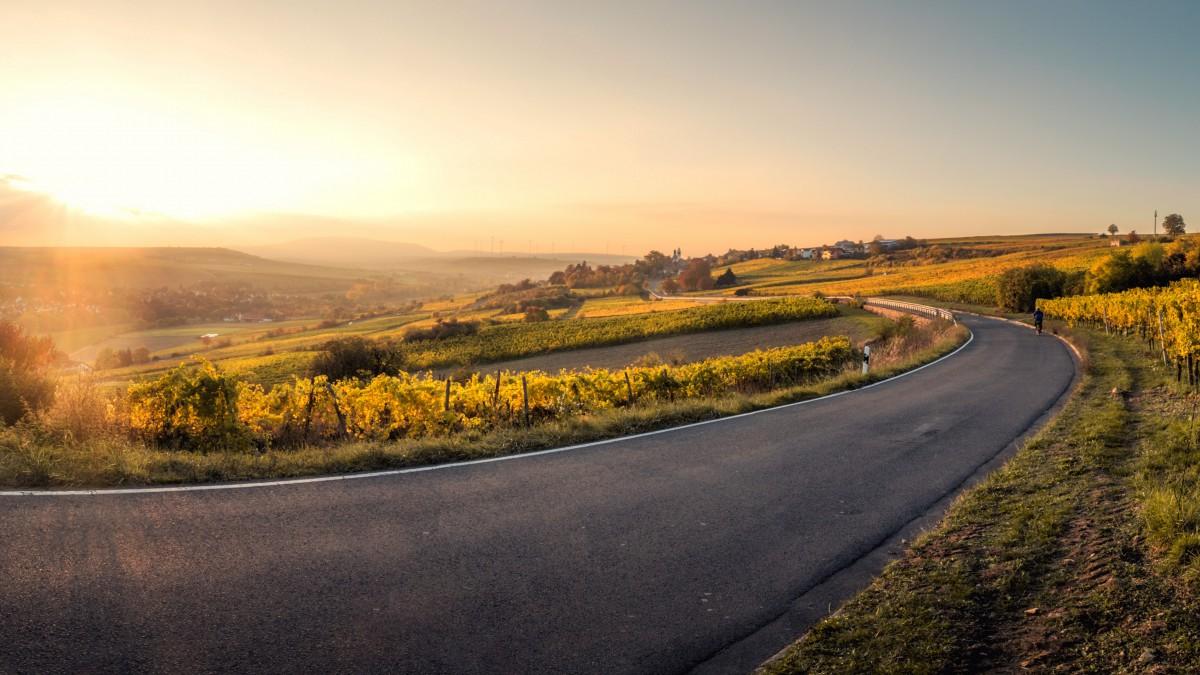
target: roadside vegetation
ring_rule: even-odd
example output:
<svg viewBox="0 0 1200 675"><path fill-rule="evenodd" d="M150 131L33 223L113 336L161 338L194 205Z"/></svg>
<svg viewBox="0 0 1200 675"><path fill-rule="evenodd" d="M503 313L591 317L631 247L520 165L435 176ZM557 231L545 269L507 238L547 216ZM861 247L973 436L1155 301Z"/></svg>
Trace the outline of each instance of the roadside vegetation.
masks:
<svg viewBox="0 0 1200 675"><path fill-rule="evenodd" d="M1200 288L1194 280L1158 288L1039 301L1049 316L1068 320L1075 328L1060 328L1086 353L1080 388L1056 419L1022 448L1012 460L956 500L941 524L921 537L864 591L761 669L770 673L1049 671L1092 672L1195 672L1200 669L1200 529L1200 402L1194 370Z"/></svg>
<svg viewBox="0 0 1200 675"><path fill-rule="evenodd" d="M322 376L295 379L291 384L268 388L239 381L210 364L182 367L116 395L99 390L86 378L63 380L52 403L26 413L15 425L0 429L0 484L33 486L149 484L303 475L404 466L513 453L611 437L761 408L859 386L940 356L965 340L965 329L947 323L900 321L877 346L871 375L862 375L858 368L859 355L846 339L834 337L806 344L674 366L644 365L617 371L595 370L477 376L454 381L404 373L330 380Z"/></svg>

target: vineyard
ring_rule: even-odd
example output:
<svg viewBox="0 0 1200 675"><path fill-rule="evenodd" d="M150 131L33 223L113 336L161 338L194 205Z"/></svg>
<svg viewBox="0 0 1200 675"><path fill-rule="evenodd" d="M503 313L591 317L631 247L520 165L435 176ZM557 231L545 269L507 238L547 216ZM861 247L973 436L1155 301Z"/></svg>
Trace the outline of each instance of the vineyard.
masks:
<svg viewBox="0 0 1200 675"><path fill-rule="evenodd" d="M1064 320L1072 325L1083 324L1112 333L1138 337L1144 341L1165 364L1175 366L1177 379L1187 378L1188 383L1194 386L1200 384L1200 281L1188 279L1163 287L1133 289L1118 293L1086 295L1039 301L1039 305L1048 317Z"/></svg>
<svg viewBox="0 0 1200 675"><path fill-rule="evenodd" d="M932 298L944 301L990 306L996 302L996 280L1005 270L1036 264L1048 264L1065 271L1083 271L1110 253L1106 242L1085 237L1044 235L1036 237L1001 238L996 240L944 240L936 243L943 246L954 245L990 254L962 260L915 260L903 265L875 266L868 260L794 261L759 259L738 263L731 266L736 275L745 282L744 288L757 295L811 294L818 291L827 295L905 295Z"/></svg>
<svg viewBox="0 0 1200 675"><path fill-rule="evenodd" d="M292 447L323 441L388 441L529 426L621 407L766 390L805 383L840 372L855 355L848 338L836 337L799 345L718 358L672 367L636 367L620 370L502 373L454 382L423 374L380 375L366 381L351 379L331 382L323 375L266 388L258 384L241 382L206 362L197 367L181 366L159 379L130 386L126 401L111 410L116 426L126 426L132 434L158 446L193 450Z"/></svg>
<svg viewBox="0 0 1200 675"><path fill-rule="evenodd" d="M476 334L426 341L404 341L395 346L408 371L479 364L515 358L535 354L624 343L656 337L838 316L837 307L816 298L800 297L754 302L728 302L675 311L615 317L532 323L512 323L485 327Z"/></svg>

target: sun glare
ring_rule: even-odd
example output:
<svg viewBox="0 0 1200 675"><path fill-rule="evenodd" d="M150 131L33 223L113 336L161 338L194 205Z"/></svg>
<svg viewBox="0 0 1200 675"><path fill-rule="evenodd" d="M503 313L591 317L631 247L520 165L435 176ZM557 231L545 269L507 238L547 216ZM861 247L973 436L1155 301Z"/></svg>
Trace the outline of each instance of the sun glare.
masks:
<svg viewBox="0 0 1200 675"><path fill-rule="evenodd" d="M5 134L0 154L0 170L25 177L28 189L39 191L72 209L108 217L164 216L187 219L206 219L257 210L284 208L322 179L320 165L290 157L286 150L241 137L233 130L199 122L183 113L100 96L78 96L70 98L47 98L19 110L0 112Z"/></svg>

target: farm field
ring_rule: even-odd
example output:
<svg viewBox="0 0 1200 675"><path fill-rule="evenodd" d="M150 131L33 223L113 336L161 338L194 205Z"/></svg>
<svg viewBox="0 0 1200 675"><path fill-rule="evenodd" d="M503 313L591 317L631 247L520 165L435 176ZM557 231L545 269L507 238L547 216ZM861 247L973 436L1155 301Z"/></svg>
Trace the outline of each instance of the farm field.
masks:
<svg viewBox="0 0 1200 675"><path fill-rule="evenodd" d="M452 366L469 366L527 356L533 354L640 341L652 337L833 317L838 310L830 303L814 298L780 298L765 302L741 302L715 303L676 311L551 322L509 323L484 327L476 334L454 336L432 341L404 341L395 346L410 371Z"/></svg>
<svg viewBox="0 0 1200 675"><path fill-rule="evenodd" d="M705 292L700 295L728 296L740 289L748 289L752 294L787 295L822 293L826 295L909 295L948 301L989 305L994 304L994 278L1006 269L1040 263L1048 264L1066 271L1085 270L1110 251L1109 240L1085 235L1039 235L1015 237L990 237L932 240L925 258L886 266L872 265L870 260L794 261L759 259L729 265L742 283L738 287ZM972 256L939 261L938 248L949 254ZM714 274L720 274L726 266L714 268Z"/></svg>
<svg viewBox="0 0 1200 675"><path fill-rule="evenodd" d="M540 370L550 372L566 369L603 368L621 368L645 359L649 361L660 360L665 363L689 362L711 357L738 354L750 351L815 341L825 336L847 336L855 346L876 337L889 320L866 311L846 306L838 306L839 316L835 318L818 319L775 325L731 329L660 338L620 345L582 349L497 362L480 369L487 372Z"/></svg>
<svg viewBox="0 0 1200 675"><path fill-rule="evenodd" d="M157 360L146 363L97 372L99 380L108 385L124 384L136 378L162 374L195 354L253 381L268 384L279 382L305 371L320 345L336 337L352 336L381 337L400 335L406 328L427 317L424 313L392 315L348 322L329 327L314 327L318 320L297 320L265 324L213 323L137 331L118 335L72 353L71 357L84 362L104 347L121 348L149 347ZM208 347L199 337L207 333L217 333L214 344L225 338L232 342L227 346Z"/></svg>
<svg viewBox="0 0 1200 675"><path fill-rule="evenodd" d="M147 348L155 361L101 372L100 377L106 383L124 383L138 377L160 374L195 353L260 383L273 384L293 370L305 371L320 345L334 337L355 335L376 338L399 338L411 328L427 328L445 319L482 322L493 346L498 337L542 331L578 333L582 321L601 321L625 318L641 321L653 314L669 317L711 302L706 299L730 297L735 291L757 296L828 295L894 295L966 308L991 306L994 302L993 278L1006 269L1042 262L1067 270L1085 269L1109 251L1108 240L1084 235L1040 235L1032 236L955 238L930 241L918 257L889 261L867 260L799 261L759 258L730 265L740 282L737 287L704 292L657 301L632 295L610 295L607 289L577 288L575 305L547 310L551 323L540 329L524 323L524 314L478 308L488 291L462 293L424 302L419 310L324 326L317 318L269 323L211 322L162 329L132 330L129 324L61 331L53 336L68 346L73 360L90 363L102 349ZM457 339L437 346L438 356L426 345L414 351L414 368L452 369L478 362L512 361L517 368L524 358L515 344L498 350L473 347ZM640 356L639 348L594 354L609 365ZM550 368L581 365L580 357L539 357ZM208 266L227 261L228 254L223 252L192 256ZM588 341L570 337L565 344L557 338L552 349L565 349ZM663 350L688 352L685 344L705 342L694 340L664 345ZM290 264L278 266L281 272L305 268ZM712 353L714 346L696 348L699 355ZM165 260L192 260L177 253ZM200 340L205 333L217 336L207 341Z"/></svg>
<svg viewBox="0 0 1200 675"><path fill-rule="evenodd" d="M506 315L495 309L471 309L475 295L435 304L439 309L369 318L321 328L317 320L297 320L274 323L209 323L129 332L109 337L71 353L76 360L88 362L103 348L149 348L154 361L100 371L96 375L106 387L122 386L136 379L161 375L195 354L234 374L260 384L275 384L305 373L321 345L337 337L400 338L411 329L433 326L441 318L498 323L484 326L479 335L400 345L414 370L452 368L509 359L540 351L562 351L598 344L634 342L656 336L750 325L768 324L836 315L834 307L807 299L782 300L754 308L741 303L704 304L685 301L647 301L632 295L586 298L583 307L598 306L600 317L584 318L568 309L553 310L549 316L557 321L529 324L521 321L522 315ZM734 352L713 347L706 350L726 354ZM206 344L201 335L213 334ZM747 343L745 352L757 346Z"/></svg>
<svg viewBox="0 0 1200 675"><path fill-rule="evenodd" d="M586 299L576 315L581 318L597 318L677 310L699 306L699 302L684 300L645 300L637 296L612 296Z"/></svg>

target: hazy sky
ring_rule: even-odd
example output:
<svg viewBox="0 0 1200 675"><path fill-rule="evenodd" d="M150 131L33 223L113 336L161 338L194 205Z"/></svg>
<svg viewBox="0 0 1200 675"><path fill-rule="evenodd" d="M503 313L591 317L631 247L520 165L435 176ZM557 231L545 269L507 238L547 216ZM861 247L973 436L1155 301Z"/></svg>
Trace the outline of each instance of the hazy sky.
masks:
<svg viewBox="0 0 1200 675"><path fill-rule="evenodd" d="M494 2L204 1L0 2L0 243L246 243L294 235L360 234L456 249L506 239L506 250L584 248L639 252L649 247L701 250L906 234L919 236L1100 229L1109 223L1148 231L1153 209L1200 215L1200 59L1200 3L1015 2Z"/></svg>

